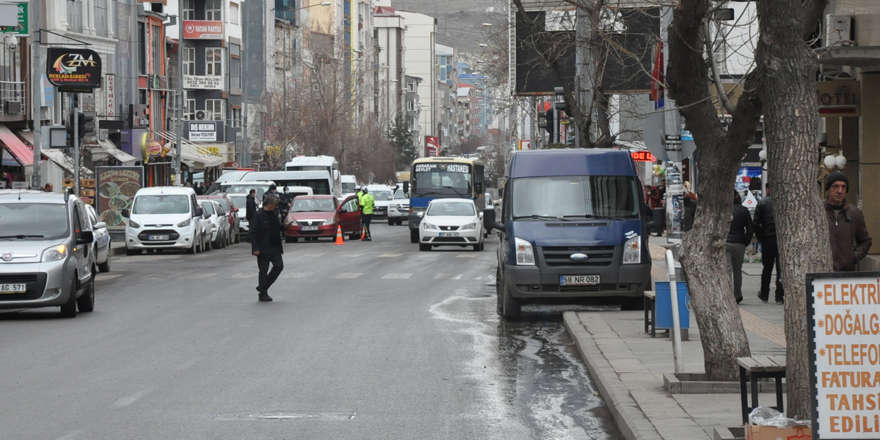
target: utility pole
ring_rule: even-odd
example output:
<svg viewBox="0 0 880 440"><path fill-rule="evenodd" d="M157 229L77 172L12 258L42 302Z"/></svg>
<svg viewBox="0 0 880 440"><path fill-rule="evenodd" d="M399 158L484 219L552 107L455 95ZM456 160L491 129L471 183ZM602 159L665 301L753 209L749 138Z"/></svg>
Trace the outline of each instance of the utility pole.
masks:
<svg viewBox="0 0 880 440"><path fill-rule="evenodd" d="M74 155L74 181L75 195L80 196L80 161L79 130L79 123L78 96L77 92L76 93L71 94L71 114L71 123L73 127L73 139L71 139Z"/></svg>
<svg viewBox="0 0 880 440"><path fill-rule="evenodd" d="M185 50L183 35L183 25L182 6L177 17L178 25L178 35L179 41L177 67L178 71L177 94L177 122L176 126L177 150L174 159L175 183L178 187L183 185L182 179L182 150L183 144L182 140L183 110L184 106L183 97L183 83L184 79L183 68L183 57Z"/></svg>
<svg viewBox="0 0 880 440"><path fill-rule="evenodd" d="M41 56L40 52L41 44L40 15L40 4L41 0L31 0L29 6L30 20L29 25L32 40L31 49L31 81L32 91L31 95L32 113L33 136L34 140L33 151L33 169L31 187L36 190L42 186L41 169L41 99L42 93L41 68Z"/></svg>
<svg viewBox="0 0 880 440"><path fill-rule="evenodd" d="M245 162L249 143L247 134L249 121L248 114L248 87L246 83L247 79L247 70L248 62L246 55L248 52L248 30L250 29L249 16L250 5L244 0L242 3L244 7L244 13L242 31L242 53L241 57L242 61L241 65L242 93L242 129L241 127L242 137L241 154L239 162L239 166L251 166L250 161Z"/></svg>

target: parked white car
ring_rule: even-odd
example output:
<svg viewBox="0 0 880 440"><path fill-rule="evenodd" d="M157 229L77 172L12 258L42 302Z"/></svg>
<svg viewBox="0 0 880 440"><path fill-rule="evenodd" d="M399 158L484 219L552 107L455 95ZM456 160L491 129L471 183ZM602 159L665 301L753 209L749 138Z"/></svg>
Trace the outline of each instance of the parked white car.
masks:
<svg viewBox="0 0 880 440"><path fill-rule="evenodd" d="M389 207L393 199L394 189L386 185L371 184L373 185L367 185L368 192L373 195L375 203L374 206L373 218L380 217L388 217Z"/></svg>
<svg viewBox="0 0 880 440"><path fill-rule="evenodd" d="M402 189L397 189L394 194L393 198L388 208L388 225L401 225L406 220L408 220L409 210L409 195L405 193Z"/></svg>
<svg viewBox="0 0 880 440"><path fill-rule="evenodd" d="M145 249L162 250L184 250L193 254L205 249L207 239L202 209L198 203L193 189L185 187L150 187L138 190L130 208L122 209L122 215L129 219L126 229L126 250L128 255L138 255Z"/></svg>
<svg viewBox="0 0 880 440"><path fill-rule="evenodd" d="M216 201L203 199L198 201L202 207L206 217L211 222L211 227L210 246L214 248L225 248L230 242L230 231L229 222L226 216L227 215L220 204Z"/></svg>
<svg viewBox="0 0 880 440"><path fill-rule="evenodd" d="M109 272L111 265L110 246L111 248L111 238L109 232L106 228L106 224L99 221L95 210L93 206L86 204L85 207L92 226L94 241L94 251L97 265L99 272Z"/></svg>
<svg viewBox="0 0 880 440"><path fill-rule="evenodd" d="M431 250L433 246L447 245L464 247L469 245L473 246L474 251L482 251L484 247L484 232L482 222L482 213L477 210L473 201L466 199L435 199L429 203L419 227L419 251L426 251Z"/></svg>
<svg viewBox="0 0 880 440"><path fill-rule="evenodd" d="M249 223L246 216L247 206L247 194L227 194L233 201L234 206L239 209L237 213L239 220L240 236L247 236L249 231ZM257 205L257 209L261 209L261 197L255 197L255 201Z"/></svg>

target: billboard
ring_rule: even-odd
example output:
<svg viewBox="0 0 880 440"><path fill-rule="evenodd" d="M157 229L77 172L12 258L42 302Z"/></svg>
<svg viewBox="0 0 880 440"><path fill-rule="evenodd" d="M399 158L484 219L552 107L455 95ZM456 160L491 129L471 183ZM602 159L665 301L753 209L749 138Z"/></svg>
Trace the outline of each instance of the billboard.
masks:
<svg viewBox="0 0 880 440"><path fill-rule="evenodd" d="M64 92L75 92L92 93L94 88L101 87L102 63L99 53L89 49L47 48L47 50L47 76L50 83Z"/></svg>
<svg viewBox="0 0 880 440"><path fill-rule="evenodd" d="M97 167L96 171L97 179L97 202L96 209L100 221L105 222L108 230L122 231L126 228L125 218L121 215L122 210L130 207L137 191L143 187L144 177L144 169L140 166L135 167Z"/></svg>

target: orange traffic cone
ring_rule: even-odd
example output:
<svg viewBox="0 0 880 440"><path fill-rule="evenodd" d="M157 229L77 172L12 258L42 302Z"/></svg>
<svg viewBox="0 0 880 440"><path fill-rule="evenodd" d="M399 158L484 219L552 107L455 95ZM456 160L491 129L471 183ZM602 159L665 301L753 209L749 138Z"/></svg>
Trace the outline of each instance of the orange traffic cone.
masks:
<svg viewBox="0 0 880 440"><path fill-rule="evenodd" d="M339 227L338 225L338 230L336 238L335 245L345 245L341 228L341 224Z"/></svg>
<svg viewBox="0 0 880 440"><path fill-rule="evenodd" d="M360 241L363 241L366 237L366 230L365 226L362 226L362 237L361 235Z"/></svg>

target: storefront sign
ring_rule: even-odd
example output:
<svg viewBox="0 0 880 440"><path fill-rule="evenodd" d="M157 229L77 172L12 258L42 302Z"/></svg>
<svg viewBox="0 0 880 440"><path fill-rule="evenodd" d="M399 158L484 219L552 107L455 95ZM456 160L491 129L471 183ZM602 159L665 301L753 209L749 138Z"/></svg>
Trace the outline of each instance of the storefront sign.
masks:
<svg viewBox="0 0 880 440"><path fill-rule="evenodd" d="M219 39L223 39L223 21L204 21L186 20L183 21L184 31L184 39L214 40Z"/></svg>
<svg viewBox="0 0 880 440"><path fill-rule="evenodd" d="M106 81L105 85L106 93L107 117L114 117L116 114L115 110L116 102L116 87L115 75L109 73L106 77Z"/></svg>
<svg viewBox="0 0 880 440"><path fill-rule="evenodd" d="M856 117L860 116L860 81L822 81L817 83L817 88L819 108L818 110L821 117Z"/></svg>
<svg viewBox="0 0 880 440"><path fill-rule="evenodd" d="M650 152L646 151L632 151L631 155L634 161L639 162L653 162L657 160Z"/></svg>
<svg viewBox="0 0 880 440"><path fill-rule="evenodd" d="M531 149L531 141L529 140L520 140L519 143L519 150L527 150Z"/></svg>
<svg viewBox="0 0 880 440"><path fill-rule="evenodd" d="M215 90L223 90L223 76L195 76L185 75L183 85L185 89Z"/></svg>
<svg viewBox="0 0 880 440"><path fill-rule="evenodd" d="M880 437L880 272L807 274L806 280L811 389L811 401L816 403L812 416L812 425L815 435L824 440L845 439L875 439Z"/></svg>
<svg viewBox="0 0 880 440"><path fill-rule="evenodd" d="M426 136L426 157L434 157L439 156L440 148L439 141L439 137L435 136Z"/></svg>
<svg viewBox="0 0 880 440"><path fill-rule="evenodd" d="M0 32L5 33L9 33L19 35L29 35L29 31L28 2L20 2L15 5L17 18L17 24L14 26L0 26Z"/></svg>
<svg viewBox="0 0 880 440"><path fill-rule="evenodd" d="M99 220L105 222L108 230L124 231L126 224L121 214L122 210L131 207L134 197L138 190L143 187L143 181L144 171L143 167L97 167L96 171L97 179L97 209Z"/></svg>
<svg viewBox="0 0 880 440"><path fill-rule="evenodd" d="M93 50L83 49L48 48L47 75L50 82L64 92L73 92L92 93L94 88L101 87L102 63L99 54Z"/></svg>
<svg viewBox="0 0 880 440"><path fill-rule="evenodd" d="M215 122L196 122L190 121L188 124L188 140L195 142L217 142L218 137L217 133L218 129L218 124Z"/></svg>

